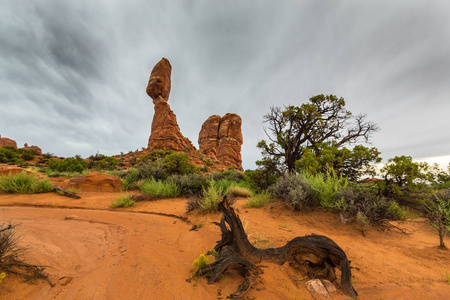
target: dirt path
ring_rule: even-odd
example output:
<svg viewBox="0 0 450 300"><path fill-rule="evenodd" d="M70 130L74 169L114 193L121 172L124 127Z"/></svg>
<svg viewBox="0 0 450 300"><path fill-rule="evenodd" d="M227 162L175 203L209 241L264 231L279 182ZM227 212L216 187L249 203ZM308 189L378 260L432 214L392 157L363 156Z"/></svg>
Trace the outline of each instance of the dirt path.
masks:
<svg viewBox="0 0 450 300"><path fill-rule="evenodd" d="M218 228L209 222L220 220L220 214L196 215L185 215L185 199L158 200L151 202L139 202L136 207L128 209L108 210L108 204L121 194L111 193L82 193L79 200L61 197L51 193L39 195L0 195L0 220L18 222L23 244L30 248L27 261L47 266L51 281L57 284L52 288L45 283L29 285L10 275L1 282L0 299L217 299L219 294L224 298L242 283L242 278L233 271L214 285L207 285L203 278L189 284L184 280L190 276L193 260L214 246L220 235ZM314 233L327 235L338 243L346 252L353 265L353 282L362 299L449 299L450 285L444 281L445 271L450 272L450 252L437 249L437 236L424 220L418 219L406 224L407 228L415 232L411 235L404 235L396 231L384 232L369 230L367 237L363 237L356 226L343 224L336 215L322 212L295 213L286 209L278 201L260 209L242 209L243 200L238 200L236 205L251 241L258 245L281 246L294 237ZM247 295L262 299L314 299L304 287L303 280L287 266L267 264L261 282ZM191 225L177 218L165 215L174 215L188 218ZM202 226L198 231L189 231L193 223ZM342 294L333 294L332 299L347 299Z"/></svg>

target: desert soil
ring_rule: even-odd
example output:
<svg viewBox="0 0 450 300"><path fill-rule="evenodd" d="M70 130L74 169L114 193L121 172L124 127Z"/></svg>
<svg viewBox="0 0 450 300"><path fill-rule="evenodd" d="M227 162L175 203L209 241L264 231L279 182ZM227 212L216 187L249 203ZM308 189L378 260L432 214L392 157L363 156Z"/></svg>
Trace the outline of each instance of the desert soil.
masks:
<svg viewBox="0 0 450 300"><path fill-rule="evenodd" d="M21 235L20 243L29 249L26 255L27 262L48 266L46 270L54 287L43 281L25 282L19 277L8 275L0 284L0 299L224 299L244 281L236 271L230 270L218 282L208 285L203 277L190 283L186 282L192 271L192 262L201 254L214 247L216 241L220 239L219 228L210 222L220 220L220 214L185 214L185 198L139 202L135 207L113 210L108 208L109 203L122 194L109 193L80 192L81 199L72 199L52 193L33 195L0 194L0 222L15 222ZM262 208L241 208L246 199L238 199L235 204L250 239L256 245L278 247L295 237L314 233L329 236L342 247L351 261L354 286L362 299L450 299L450 283L446 282L446 272L450 272L450 250L444 251L437 248L438 238L425 219L417 218L401 225L413 233L406 235L396 230L382 231L370 228L364 237L356 224L343 224L338 215L319 211L298 213L284 207L280 201L275 201ZM256 284L246 296L253 299L322 299L317 295L313 295L305 289L306 279L286 265L265 264L264 271L260 283ZM330 295L332 299L349 299L339 291ZM201 227L195 231L190 230L194 224Z"/></svg>

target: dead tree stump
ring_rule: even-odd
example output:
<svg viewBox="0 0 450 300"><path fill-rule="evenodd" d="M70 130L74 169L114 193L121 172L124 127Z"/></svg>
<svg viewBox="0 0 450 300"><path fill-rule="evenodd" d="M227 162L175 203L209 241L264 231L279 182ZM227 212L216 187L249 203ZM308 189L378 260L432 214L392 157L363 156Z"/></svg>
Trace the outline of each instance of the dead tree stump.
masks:
<svg viewBox="0 0 450 300"><path fill-rule="evenodd" d="M245 280L233 294L229 295L229 298L238 298L245 294L257 280L263 271L257 264L266 261L282 265L287 262L296 269L312 278L321 278L336 282L335 268L339 269L341 273L340 285L345 293L354 299L358 299L358 294L352 286L350 264L344 251L330 238L320 235L311 235L295 238L282 247L276 248L260 249L255 247L250 243L239 218L225 197L218 207L222 214L221 223L213 222L221 228L222 238L213 249L217 252L216 261L199 269L194 276L202 276L210 273L208 284L214 283L221 274L231 267L240 267Z"/></svg>

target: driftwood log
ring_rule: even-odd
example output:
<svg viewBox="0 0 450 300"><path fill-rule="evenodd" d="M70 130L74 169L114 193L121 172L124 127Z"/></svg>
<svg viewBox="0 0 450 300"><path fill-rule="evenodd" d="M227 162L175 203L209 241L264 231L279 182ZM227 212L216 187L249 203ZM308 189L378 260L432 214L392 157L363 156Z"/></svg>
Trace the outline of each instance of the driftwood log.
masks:
<svg viewBox="0 0 450 300"><path fill-rule="evenodd" d="M77 199L80 199L81 197L62 188L58 186L55 185L53 186L55 191L59 191L63 193L65 196Z"/></svg>
<svg viewBox="0 0 450 300"><path fill-rule="evenodd" d="M320 235L311 235L295 238L282 247L276 248L260 249L255 247L250 243L238 216L225 197L218 207L222 214L221 223L213 222L221 228L222 238L213 249L217 252L216 261L199 269L194 276L202 276L210 273L208 284L215 282L222 273L231 267L241 268L245 281L229 298L237 298L243 296L257 280L263 271L257 264L264 261L276 263L282 265L287 262L295 269L305 274L311 278L321 278L336 282L335 268L339 269L341 273L340 286L346 294L354 299L358 299L358 294L352 286L350 264L344 251L330 238Z"/></svg>

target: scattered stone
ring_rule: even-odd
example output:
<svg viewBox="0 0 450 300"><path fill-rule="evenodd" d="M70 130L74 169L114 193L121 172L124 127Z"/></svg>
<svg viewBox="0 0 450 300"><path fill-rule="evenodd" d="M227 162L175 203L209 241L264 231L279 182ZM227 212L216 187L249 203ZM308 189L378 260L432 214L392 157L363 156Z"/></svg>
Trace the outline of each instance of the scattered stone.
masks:
<svg viewBox="0 0 450 300"><path fill-rule="evenodd" d="M70 283L73 279L74 278L69 276L65 276L60 278L58 283L60 284L58 285L65 286Z"/></svg>
<svg viewBox="0 0 450 300"><path fill-rule="evenodd" d="M64 189L71 189L69 188L79 189L83 191L106 192L119 192L122 187L122 183L121 179L117 177L112 175L96 172L92 172L86 175L82 175L73 177L64 181L61 186Z"/></svg>
<svg viewBox="0 0 450 300"><path fill-rule="evenodd" d="M68 220L75 220L79 219L79 216L75 215L71 215L67 216L63 219Z"/></svg>
<svg viewBox="0 0 450 300"><path fill-rule="evenodd" d="M306 286L309 291L323 296L327 298L329 298L329 294L326 289L322 283L319 279L313 279L306 282Z"/></svg>
<svg viewBox="0 0 450 300"><path fill-rule="evenodd" d="M336 291L336 287L328 280L321 280L323 285L329 293L337 292Z"/></svg>

